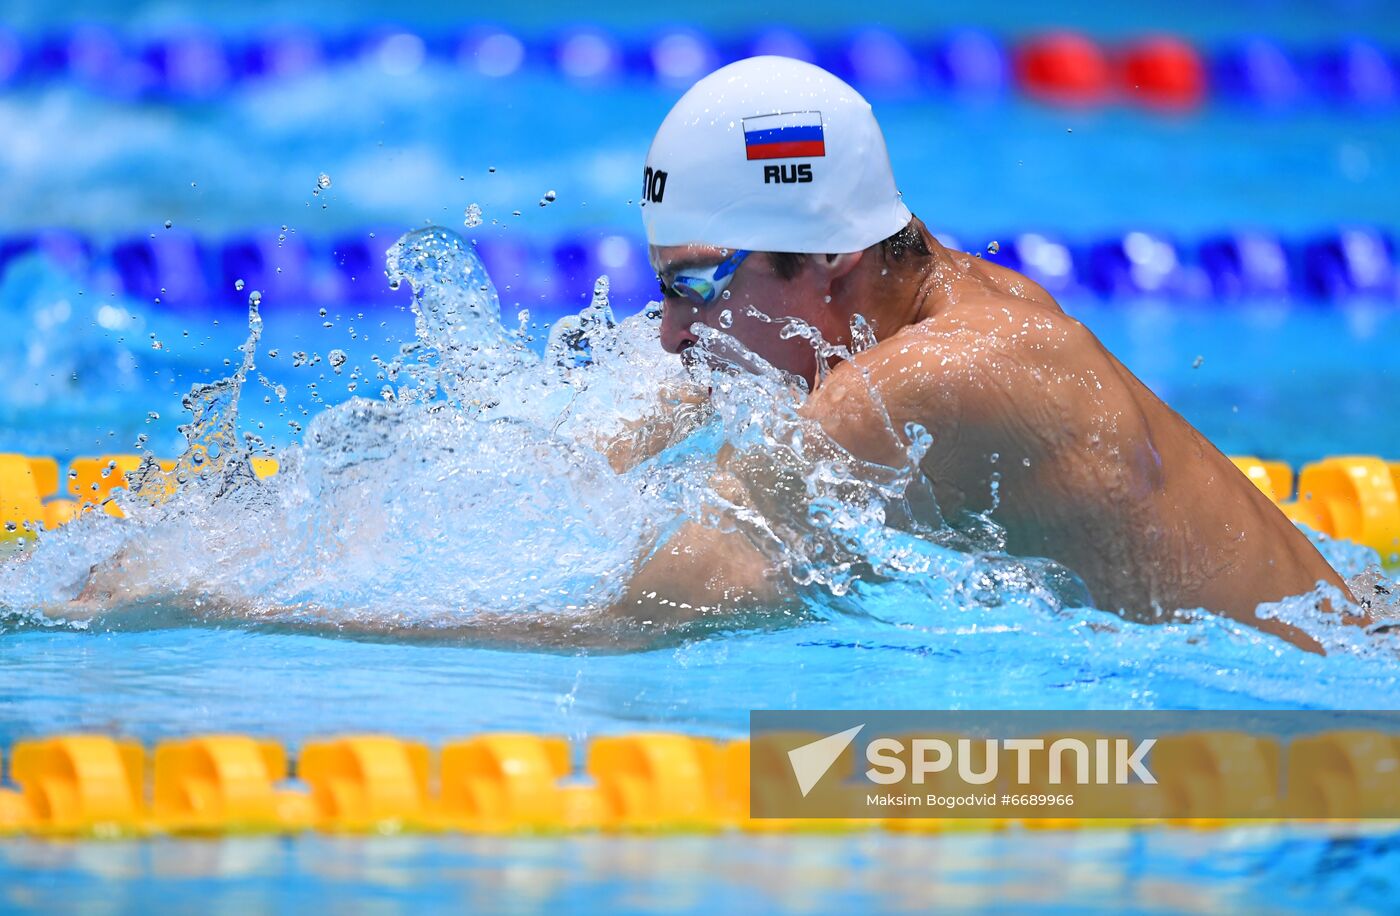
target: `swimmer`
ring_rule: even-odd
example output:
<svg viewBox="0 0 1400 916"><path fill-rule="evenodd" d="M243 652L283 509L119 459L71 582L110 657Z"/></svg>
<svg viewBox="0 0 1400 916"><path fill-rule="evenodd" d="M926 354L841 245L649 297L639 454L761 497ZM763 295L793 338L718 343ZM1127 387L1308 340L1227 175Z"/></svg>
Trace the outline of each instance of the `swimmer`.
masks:
<svg viewBox="0 0 1400 916"><path fill-rule="evenodd" d="M1317 651L1317 643L1293 626L1255 615L1257 606L1331 585L1352 601L1345 583L1293 523L1214 446L1154 394L1040 286L1012 270L943 247L907 208L896 187L882 134L868 103L847 84L814 65L769 55L732 63L701 80L680 99L661 124L646 158L642 210L651 260L663 293L661 343L679 355L698 343L700 325L722 330L768 363L804 381L811 392L801 411L855 458L893 467L907 461L906 424L919 424L933 440L920 465L945 519L985 512L1005 530L1008 553L1054 559L1079 575L1097 606L1139 621L1165 620L1177 609L1206 608ZM691 523L681 528L640 567L621 606L636 619L696 615L695 607L733 612L777 606L793 599L785 577L743 533ZM856 315L872 326L878 343L845 361L821 357L807 339L780 333L788 318L806 322L830 344L848 346ZM721 453L721 474L729 495L742 504L745 474L726 474ZM620 470L646 455L626 446L608 454Z"/></svg>
<svg viewBox="0 0 1400 916"><path fill-rule="evenodd" d="M829 445L865 462L899 469L909 461L908 426L921 426L932 439L918 467L937 501L920 522L935 527L985 513L1003 529L1009 554L1053 559L1079 575L1097 607L1143 622L1170 620L1179 609L1208 608L1317 652L1317 641L1293 626L1255 614L1260 605L1329 585L1355 606L1346 585L1301 532L1229 460L1147 388L1037 284L1011 270L944 248L899 198L880 129L866 100L819 67L779 57L759 57L729 65L695 84L664 119L646 159L642 215L663 295L660 343L673 354L695 353L705 327L722 331L809 390L799 410L827 434ZM91 619L122 616L121 608L193 609L202 620L266 619L289 629L331 629L342 634L568 649L643 649L708 627L777 621L801 605L790 578L740 526L686 523L648 553L615 604L579 612L523 607L518 615L470 615L421 626L371 615L347 622L329 608L253 606L232 582L170 594L159 573L160 559L131 546L92 570L57 616ZM619 473L672 444L694 427L707 392L683 387L658 393L663 413L640 421L602 449ZM725 448L718 459L715 487L730 504L773 508L784 487L778 469L763 467L763 457ZM856 315L872 327L876 343L846 360L820 356L805 336L782 334L791 318L807 323L828 343L849 349Z"/></svg>

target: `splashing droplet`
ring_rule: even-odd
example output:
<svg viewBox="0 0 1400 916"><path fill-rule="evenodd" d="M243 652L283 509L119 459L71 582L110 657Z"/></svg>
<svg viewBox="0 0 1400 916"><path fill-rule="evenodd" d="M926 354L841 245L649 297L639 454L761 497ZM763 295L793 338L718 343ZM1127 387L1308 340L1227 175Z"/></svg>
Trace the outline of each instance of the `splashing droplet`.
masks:
<svg viewBox="0 0 1400 916"><path fill-rule="evenodd" d="M171 229L173 225L173 221L168 219L164 221L164 229Z"/></svg>
<svg viewBox="0 0 1400 916"><path fill-rule="evenodd" d="M483 221L482 216L482 209L479 204L473 202L466 207L464 215L464 225L468 228L475 228L481 225Z"/></svg>
<svg viewBox="0 0 1400 916"><path fill-rule="evenodd" d="M347 354L342 349L333 349L327 354L326 361L330 364L337 374L341 373L341 369L347 360Z"/></svg>
<svg viewBox="0 0 1400 916"><path fill-rule="evenodd" d="M318 175L317 182L317 187L323 190L329 188L332 183L330 176L323 172Z"/></svg>
<svg viewBox="0 0 1400 916"><path fill-rule="evenodd" d="M260 304L262 297L261 291L254 290L249 293L248 302L251 307L256 307Z"/></svg>
<svg viewBox="0 0 1400 916"><path fill-rule="evenodd" d="M988 254L997 254L1000 248L999 241L993 240L988 243L986 250Z"/></svg>
<svg viewBox="0 0 1400 916"><path fill-rule="evenodd" d="M242 291L245 285L244 281L240 278L235 280L234 287L236 291Z"/></svg>
<svg viewBox="0 0 1400 916"><path fill-rule="evenodd" d="M731 310L726 309L721 311L718 317L718 322L721 328L728 329L732 327L733 323L733 315Z"/></svg>

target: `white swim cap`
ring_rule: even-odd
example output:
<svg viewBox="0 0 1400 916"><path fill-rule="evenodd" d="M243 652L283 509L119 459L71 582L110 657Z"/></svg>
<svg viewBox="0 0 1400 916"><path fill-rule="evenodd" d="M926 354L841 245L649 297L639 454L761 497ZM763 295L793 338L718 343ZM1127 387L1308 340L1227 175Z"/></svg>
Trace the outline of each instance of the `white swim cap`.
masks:
<svg viewBox="0 0 1400 916"><path fill-rule="evenodd" d="M902 229L912 218L896 189L884 139L868 102L849 85L817 66L786 57L759 56L729 64L700 80L676 103L659 128L646 158L642 207L648 243L658 246L698 243L750 250L808 253L842 253L863 250Z"/></svg>

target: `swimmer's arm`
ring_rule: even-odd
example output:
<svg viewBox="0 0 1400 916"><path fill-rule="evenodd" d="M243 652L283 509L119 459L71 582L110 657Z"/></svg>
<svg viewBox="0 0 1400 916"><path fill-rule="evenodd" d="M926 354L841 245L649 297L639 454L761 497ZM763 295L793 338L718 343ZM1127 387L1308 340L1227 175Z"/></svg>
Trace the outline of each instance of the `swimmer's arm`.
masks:
<svg viewBox="0 0 1400 916"><path fill-rule="evenodd" d="M795 600L791 590L786 585L781 570L775 569L760 550L741 532L708 527L688 521L640 566L614 611L620 616L645 624L686 623L710 617L732 617L736 614L781 610Z"/></svg>
<svg viewBox="0 0 1400 916"><path fill-rule="evenodd" d="M919 333L892 339L838 366L808 399L801 412L819 423L837 448L862 461L890 468L904 467L908 460L907 423L919 423L934 439L920 466L932 477L944 510L961 508L960 502L988 489L989 452L1041 459L1050 440L1038 428L1054 421L1054 414L1035 402L1044 385L1033 378L1030 367L1039 354L1010 350L990 354L985 340L969 340L965 333L937 334ZM739 529L721 531L690 522L640 567L619 610L630 616L654 612L682 618L696 617L715 609L730 612L792 606L796 598L783 570L774 569L760 549ZM760 466L764 455L725 450L719 456L720 470L714 481L721 495L740 508L762 503L781 512L784 503L801 498L802 484L776 468ZM1064 318L1067 334L1078 324ZM809 452L823 444L808 440Z"/></svg>
<svg viewBox="0 0 1400 916"><path fill-rule="evenodd" d="M694 429L706 409L708 398L706 392L693 384L665 386L658 394L657 402L643 416L625 421L621 430L597 442L596 447L604 455L615 472L621 474L663 451Z"/></svg>
<svg viewBox="0 0 1400 916"><path fill-rule="evenodd" d="M795 591L786 577L737 526L722 530L690 521L639 567L622 601L615 608L620 615L644 623L658 617L670 621L691 620L711 614L777 610L796 607ZM907 440L896 431L911 419L938 433L938 449L946 453L957 439L951 416L932 416L901 386L905 374L897 364L863 355L854 361L841 364L818 388L800 412L820 423L833 442L821 443L810 437L805 445L809 453L822 448L843 450L862 461L893 468L907 464ZM763 453L740 453L725 447L716 460L720 468L711 482L718 494L741 511L763 503L766 514L785 511L789 502L800 499L805 486L790 473L768 465ZM939 376L930 360L931 372L921 375L925 384ZM880 404L888 399L892 422L888 422ZM937 384L952 385L950 377Z"/></svg>

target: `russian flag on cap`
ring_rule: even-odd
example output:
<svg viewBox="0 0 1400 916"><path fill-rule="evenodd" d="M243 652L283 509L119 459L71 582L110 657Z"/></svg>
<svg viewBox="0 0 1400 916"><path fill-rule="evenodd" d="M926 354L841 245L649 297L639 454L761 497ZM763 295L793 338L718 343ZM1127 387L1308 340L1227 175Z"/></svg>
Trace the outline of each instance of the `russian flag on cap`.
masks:
<svg viewBox="0 0 1400 916"><path fill-rule="evenodd" d="M820 111L802 111L750 117L742 119L747 160L824 157L825 153L823 124Z"/></svg>

